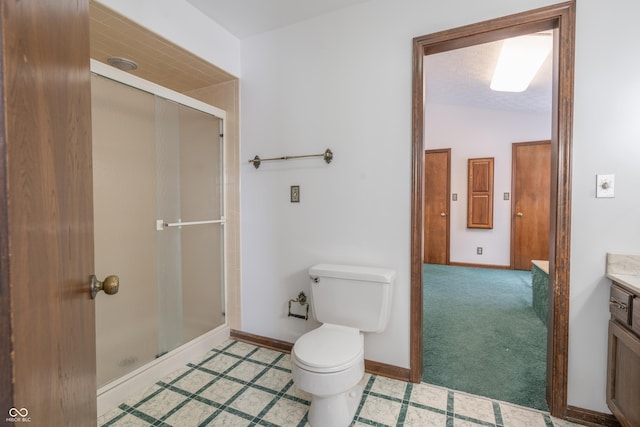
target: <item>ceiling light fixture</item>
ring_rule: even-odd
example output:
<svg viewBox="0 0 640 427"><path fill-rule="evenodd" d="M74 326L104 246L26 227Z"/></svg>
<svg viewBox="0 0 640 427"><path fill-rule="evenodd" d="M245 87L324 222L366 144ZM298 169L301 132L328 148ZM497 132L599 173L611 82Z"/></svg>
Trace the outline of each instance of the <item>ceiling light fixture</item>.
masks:
<svg viewBox="0 0 640 427"><path fill-rule="evenodd" d="M552 48L552 44L553 38L549 32L545 32L512 38L504 40L498 61L496 65L490 87L493 91L518 92L525 91L546 59Z"/></svg>
<svg viewBox="0 0 640 427"><path fill-rule="evenodd" d="M107 58L108 64L123 71L130 71L134 70L138 68L138 64L134 61L127 58L121 57L112 56Z"/></svg>

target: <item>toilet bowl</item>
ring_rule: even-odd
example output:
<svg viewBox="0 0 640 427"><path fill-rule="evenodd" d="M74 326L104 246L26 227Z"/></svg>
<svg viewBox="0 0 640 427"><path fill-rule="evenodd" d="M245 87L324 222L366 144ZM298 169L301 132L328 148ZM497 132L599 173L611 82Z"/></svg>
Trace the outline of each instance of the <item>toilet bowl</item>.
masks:
<svg viewBox="0 0 640 427"><path fill-rule="evenodd" d="M324 324L319 328L305 334L297 340L292 351L293 369L293 379L297 387L313 395L307 421L314 427L337 426L348 426L355 414L362 395L362 388L359 383L364 374L364 343L362 334L356 329L338 325Z"/></svg>
<svg viewBox="0 0 640 427"><path fill-rule="evenodd" d="M364 375L364 332L382 332L386 326L389 316L392 284L396 273L392 270L366 267L320 264L309 269L311 281L311 301L315 318L323 323L320 327L304 334L296 341L291 352L293 381L296 387L312 396L307 420L312 427L345 427L351 424L361 399L363 389L360 383Z"/></svg>

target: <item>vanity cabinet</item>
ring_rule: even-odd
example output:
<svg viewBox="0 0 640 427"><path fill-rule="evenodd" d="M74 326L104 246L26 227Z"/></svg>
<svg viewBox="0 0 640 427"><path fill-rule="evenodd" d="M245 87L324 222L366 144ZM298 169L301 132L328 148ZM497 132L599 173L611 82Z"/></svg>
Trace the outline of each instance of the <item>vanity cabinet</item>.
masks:
<svg viewBox="0 0 640 427"><path fill-rule="evenodd" d="M623 426L632 427L640 427L640 292L614 281L611 286L609 303L611 316L609 323L608 354L607 383L607 405Z"/></svg>

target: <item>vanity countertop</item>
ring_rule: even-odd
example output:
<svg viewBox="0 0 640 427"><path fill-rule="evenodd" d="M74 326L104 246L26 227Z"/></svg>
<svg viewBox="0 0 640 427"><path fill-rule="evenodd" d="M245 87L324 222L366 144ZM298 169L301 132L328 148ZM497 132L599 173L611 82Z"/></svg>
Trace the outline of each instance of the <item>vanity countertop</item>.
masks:
<svg viewBox="0 0 640 427"><path fill-rule="evenodd" d="M622 255L607 253L607 278L630 288L635 292L640 295L640 255Z"/></svg>
<svg viewBox="0 0 640 427"><path fill-rule="evenodd" d="M632 289L635 293L640 294L640 274L636 275L614 274L607 274L608 278L618 283L626 286Z"/></svg>

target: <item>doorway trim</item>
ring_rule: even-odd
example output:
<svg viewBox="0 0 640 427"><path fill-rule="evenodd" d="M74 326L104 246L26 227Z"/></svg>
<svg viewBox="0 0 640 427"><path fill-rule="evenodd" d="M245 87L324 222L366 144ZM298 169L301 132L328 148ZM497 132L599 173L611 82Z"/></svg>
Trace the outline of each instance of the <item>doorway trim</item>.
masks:
<svg viewBox="0 0 640 427"><path fill-rule="evenodd" d="M561 418L567 418L568 349L570 262L571 177L575 16L575 0L414 38L413 46L412 141L411 291L410 340L410 380L418 384L422 380L422 226L424 131L424 56L539 31L554 29L554 66L552 128L551 208L549 266L549 304L547 372L547 400L551 415Z"/></svg>

